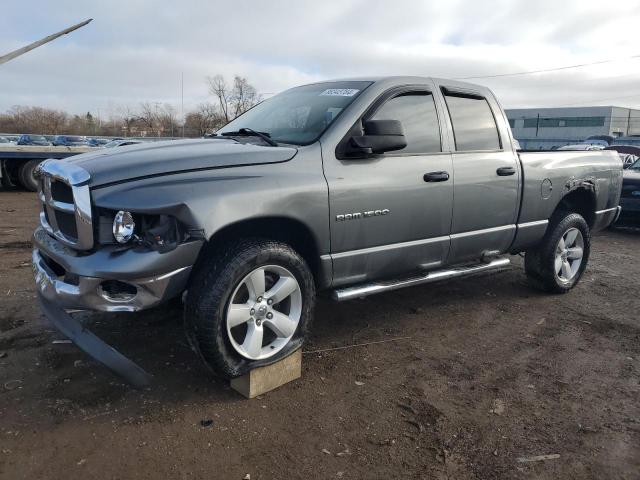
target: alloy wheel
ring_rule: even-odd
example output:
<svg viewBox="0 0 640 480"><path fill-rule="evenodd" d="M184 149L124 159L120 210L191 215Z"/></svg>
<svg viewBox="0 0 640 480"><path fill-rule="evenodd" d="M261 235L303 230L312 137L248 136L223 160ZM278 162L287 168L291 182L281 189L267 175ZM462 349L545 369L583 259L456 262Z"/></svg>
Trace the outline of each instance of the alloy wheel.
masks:
<svg viewBox="0 0 640 480"><path fill-rule="evenodd" d="M563 283L568 283L575 277L581 266L584 252L584 239L582 234L578 228L569 228L560 239L556 247L554 267L557 278Z"/></svg>
<svg viewBox="0 0 640 480"><path fill-rule="evenodd" d="M302 313L302 294L299 283L293 274L285 268L277 265L269 265L256 268L243 278L236 287L226 310L226 323L228 338L235 351L243 357L252 360L262 360L271 357L283 349L296 332Z"/></svg>

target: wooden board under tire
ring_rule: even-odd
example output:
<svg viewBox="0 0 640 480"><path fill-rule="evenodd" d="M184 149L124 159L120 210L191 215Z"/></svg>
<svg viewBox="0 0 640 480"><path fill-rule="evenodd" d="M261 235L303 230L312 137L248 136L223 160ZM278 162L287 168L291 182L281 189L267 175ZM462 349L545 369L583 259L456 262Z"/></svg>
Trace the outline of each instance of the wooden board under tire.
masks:
<svg viewBox="0 0 640 480"><path fill-rule="evenodd" d="M297 351L280 361L271 365L257 368L242 376L232 379L230 383L232 388L247 398L252 398L270 391L301 377L301 368L302 352L300 348Z"/></svg>

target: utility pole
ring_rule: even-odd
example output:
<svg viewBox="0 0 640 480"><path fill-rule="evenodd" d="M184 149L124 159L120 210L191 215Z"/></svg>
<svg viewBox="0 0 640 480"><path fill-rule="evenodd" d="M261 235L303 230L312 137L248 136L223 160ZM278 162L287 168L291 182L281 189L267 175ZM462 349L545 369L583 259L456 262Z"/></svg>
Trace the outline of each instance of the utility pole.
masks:
<svg viewBox="0 0 640 480"><path fill-rule="evenodd" d="M184 72L181 72L181 108L182 130L182 138L184 138L185 125L184 108Z"/></svg>
<svg viewBox="0 0 640 480"><path fill-rule="evenodd" d="M68 28L39 40L19 49L13 51L3 56L0 56L0 65L5 63L34 49L52 41L61 36L65 35L85 26L93 20L89 19L85 21L72 26Z"/></svg>

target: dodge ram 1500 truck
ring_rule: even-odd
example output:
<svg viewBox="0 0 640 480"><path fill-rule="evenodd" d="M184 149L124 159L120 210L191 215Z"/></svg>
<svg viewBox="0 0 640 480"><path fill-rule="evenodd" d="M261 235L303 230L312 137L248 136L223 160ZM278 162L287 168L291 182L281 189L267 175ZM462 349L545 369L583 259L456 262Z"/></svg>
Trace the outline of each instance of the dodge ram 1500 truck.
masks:
<svg viewBox="0 0 640 480"><path fill-rule="evenodd" d="M268 99L237 118L209 138L155 143L79 155L68 160L46 160L39 168L40 225L34 233L33 265L42 307L53 322L82 348L118 371L122 362L64 310L139 311L174 298L183 298L185 324L190 341L207 365L218 375L229 378L283 358L301 346L310 327L317 291L328 291L339 301L503 267L510 261L505 255L525 252L525 271L534 287L561 294L575 286L587 266L592 233L609 225L618 216L623 166L616 152L597 151L525 153L516 151L507 118L490 89L452 80L412 77L387 77L322 82L293 88Z"/></svg>

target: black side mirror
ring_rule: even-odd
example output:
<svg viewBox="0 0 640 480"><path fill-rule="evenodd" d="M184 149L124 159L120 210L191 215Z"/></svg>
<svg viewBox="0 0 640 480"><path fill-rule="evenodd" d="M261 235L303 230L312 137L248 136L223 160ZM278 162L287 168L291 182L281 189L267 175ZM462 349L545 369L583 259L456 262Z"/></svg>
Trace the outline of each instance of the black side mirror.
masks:
<svg viewBox="0 0 640 480"><path fill-rule="evenodd" d="M370 154L378 154L405 148L407 144L402 125L400 121L394 120L369 120L364 123L364 135L354 136L350 139L350 145L353 153Z"/></svg>

